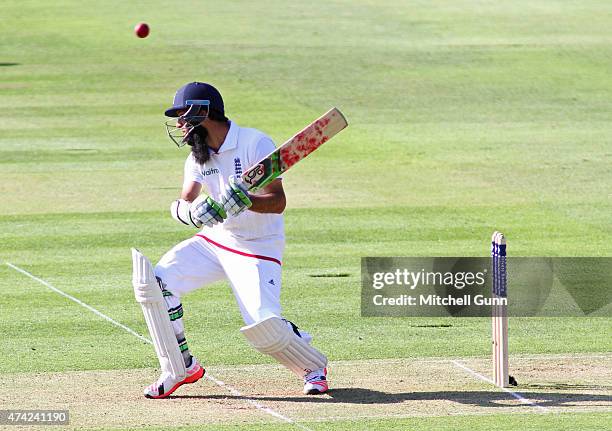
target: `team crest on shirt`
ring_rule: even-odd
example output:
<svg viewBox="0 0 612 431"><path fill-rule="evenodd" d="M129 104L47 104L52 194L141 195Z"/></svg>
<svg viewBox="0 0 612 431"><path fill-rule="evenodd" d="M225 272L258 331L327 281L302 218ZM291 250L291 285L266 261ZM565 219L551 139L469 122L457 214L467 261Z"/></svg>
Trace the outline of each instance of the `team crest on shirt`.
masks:
<svg viewBox="0 0 612 431"><path fill-rule="evenodd" d="M234 159L235 169L235 175L237 176L241 176L242 174L242 167L241 163L240 158L236 158Z"/></svg>

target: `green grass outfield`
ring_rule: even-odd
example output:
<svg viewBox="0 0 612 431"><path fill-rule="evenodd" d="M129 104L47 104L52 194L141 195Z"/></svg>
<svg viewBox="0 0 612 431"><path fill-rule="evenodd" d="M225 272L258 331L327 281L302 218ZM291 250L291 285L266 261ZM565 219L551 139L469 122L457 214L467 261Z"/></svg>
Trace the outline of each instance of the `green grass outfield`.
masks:
<svg viewBox="0 0 612 431"><path fill-rule="evenodd" d="M578 427L582 429L596 429L600 424L609 419L610 415L594 414L591 418L584 415L577 415L564 414L554 416L516 415L512 416L502 415L497 415L454 418L419 418L387 420L383 421L378 420L346 421L327 423L314 428L324 430L362 430L366 431L375 430L400 429L435 429L441 431L452 431L460 429L480 430L487 431L493 429L519 429L525 431L538 431L544 429L552 429L560 431L573 431ZM228 426L223 425L203 426L194 427L184 427L174 428L178 431L185 431L200 430L237 431L245 429L244 425ZM282 425L267 424L263 425L249 425L249 429L253 431L292 431L296 428L292 425ZM149 431L162 431L166 428L150 428Z"/></svg>
<svg viewBox="0 0 612 431"><path fill-rule="evenodd" d="M132 292L130 247L136 246L155 262L166 250L194 233L169 218L168 205L179 193L186 149L178 150L165 135L163 111L178 87L191 80L211 81L223 92L228 116L240 125L260 128L280 143L333 105L346 113L350 127L284 176L287 244L283 276L283 306L287 317L315 334L315 343L335 361L486 357L490 351L490 319L388 319L359 317L360 256L485 256L493 229L507 234L511 256L612 256L611 226L612 152L612 5L605 1L424 1L229 2L7 1L2 7L0 63L0 236L1 340L0 380L25 373L139 370L157 366L151 347L7 265L17 266L142 334L147 330ZM367 418L369 405L363 404L363 419L313 417L312 429L504 429L569 429L571 423L582 429L600 429L611 420L609 400L594 411L559 410L556 415L533 415L519 409L501 414L489 409L474 415L414 417L403 408L401 417ZM187 334L193 351L210 366L236 366L273 363L247 346L238 330L242 322L228 287L221 283L184 297ZM612 352L611 318L510 319L510 350L513 355L605 356ZM558 376L555 383L594 385L589 376ZM151 36L138 40L131 31L139 20L151 24ZM225 430L250 428L244 419L222 422ZM612 379L609 372L595 389L611 395ZM119 382L124 391L140 392L140 386ZM105 430L121 427L111 423L97 425ZM348 274L344 277L312 277L323 274ZM0 397L6 406L12 397L4 392ZM259 424L269 431L277 424ZM481 390L496 390L481 382ZM296 429L290 423L277 429Z"/></svg>

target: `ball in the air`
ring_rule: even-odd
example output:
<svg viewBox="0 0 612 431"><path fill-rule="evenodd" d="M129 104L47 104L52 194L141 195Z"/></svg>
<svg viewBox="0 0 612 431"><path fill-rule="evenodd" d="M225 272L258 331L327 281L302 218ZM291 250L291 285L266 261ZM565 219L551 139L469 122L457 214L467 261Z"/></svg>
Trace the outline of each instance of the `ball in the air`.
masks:
<svg viewBox="0 0 612 431"><path fill-rule="evenodd" d="M134 31L137 37L142 38L144 38L148 36L150 31L148 24L144 23L140 23L135 26L135 27Z"/></svg>

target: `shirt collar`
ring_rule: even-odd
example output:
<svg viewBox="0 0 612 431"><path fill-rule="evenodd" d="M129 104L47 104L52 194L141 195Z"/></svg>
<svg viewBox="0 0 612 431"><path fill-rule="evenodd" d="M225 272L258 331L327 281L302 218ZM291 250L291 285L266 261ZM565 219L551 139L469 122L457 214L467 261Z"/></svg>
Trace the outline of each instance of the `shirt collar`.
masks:
<svg viewBox="0 0 612 431"><path fill-rule="evenodd" d="M216 153L219 153L237 148L238 132L239 128L234 122L230 121L230 127L224 141L220 147Z"/></svg>

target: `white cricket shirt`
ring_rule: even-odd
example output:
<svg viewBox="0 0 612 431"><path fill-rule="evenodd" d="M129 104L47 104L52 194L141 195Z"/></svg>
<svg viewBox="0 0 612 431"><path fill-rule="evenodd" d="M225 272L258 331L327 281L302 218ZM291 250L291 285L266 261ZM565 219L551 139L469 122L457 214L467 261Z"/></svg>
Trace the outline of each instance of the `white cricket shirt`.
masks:
<svg viewBox="0 0 612 431"><path fill-rule="evenodd" d="M202 165L196 162L191 152L185 161L184 179L185 183L193 181L200 183L207 189L209 195L219 203L231 175L238 177L246 170L274 150L275 146L272 140L261 131L251 128L241 128L233 122L230 122L230 128L223 143L217 152L210 150L210 159ZM222 223L210 228L204 227L200 233L204 236L225 246L249 253L269 256L280 260L284 247L284 222L282 214L263 214L247 210L236 216L231 216Z"/></svg>

